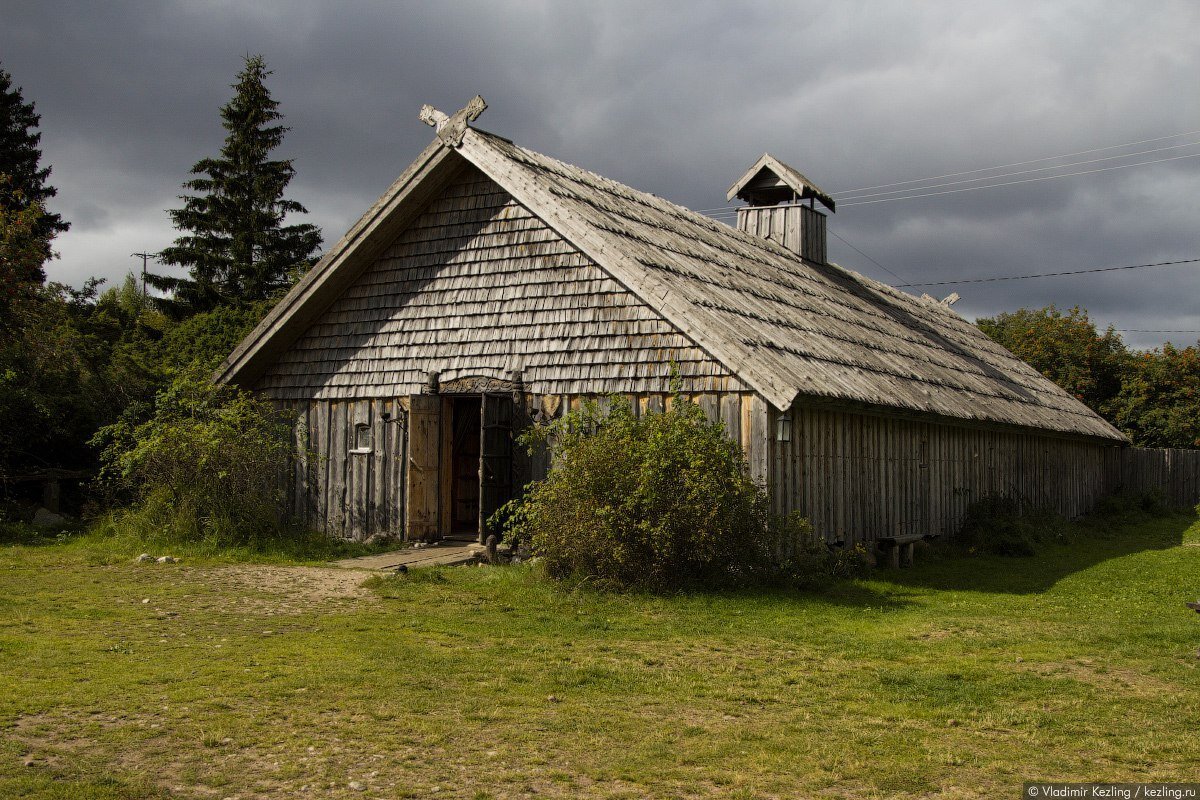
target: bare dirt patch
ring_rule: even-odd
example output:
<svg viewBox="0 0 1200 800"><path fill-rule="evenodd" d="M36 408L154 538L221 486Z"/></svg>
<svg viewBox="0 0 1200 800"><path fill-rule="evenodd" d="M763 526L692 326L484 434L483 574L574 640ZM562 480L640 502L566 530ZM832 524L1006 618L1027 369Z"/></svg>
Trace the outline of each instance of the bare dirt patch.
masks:
<svg viewBox="0 0 1200 800"><path fill-rule="evenodd" d="M274 615L291 615L312 613L315 609L325 612L351 609L378 602L377 596L362 586L369 575L363 572L335 568L257 565L236 565L238 566L193 569L189 578L225 600L214 610L230 613L264 613Z"/></svg>

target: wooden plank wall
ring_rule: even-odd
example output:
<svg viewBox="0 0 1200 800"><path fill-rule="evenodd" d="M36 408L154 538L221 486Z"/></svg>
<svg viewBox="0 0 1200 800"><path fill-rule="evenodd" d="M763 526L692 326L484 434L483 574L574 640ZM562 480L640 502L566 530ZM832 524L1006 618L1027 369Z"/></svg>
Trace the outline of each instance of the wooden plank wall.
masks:
<svg viewBox="0 0 1200 800"><path fill-rule="evenodd" d="M375 533L403 534L405 426L393 421L406 419L406 411L398 401L369 399L342 401L302 401L280 403L286 410L296 415L296 442L295 467L289 483L289 510L313 528L334 536L363 539ZM359 423L370 429L370 452L355 452L354 432ZM384 414L389 415L393 423L385 423Z"/></svg>
<svg viewBox="0 0 1200 800"><path fill-rule="evenodd" d="M775 514L798 511L809 518L818 532L831 540L866 541L889 535L916 533L951 534L958 528L970 503L991 495L1013 495L1032 505L1048 505L1069 518L1088 512L1111 485L1105 454L1118 449L1083 441L968 428L853 413L793 407L790 442L770 442L772 503ZM772 410L766 423L773 434L777 414Z"/></svg>
<svg viewBox="0 0 1200 800"><path fill-rule="evenodd" d="M407 462L406 453L407 409L404 400L360 399L281 402L285 409L297 415L295 469L289 484L289 509L314 529L336 536L361 540L379 532L403 537ZM748 452L752 475L765 484L767 464L767 405L760 397L743 393L709 393L688 396L703 408L710 419L725 421L727 432ZM578 408L584 397L600 398L596 395L553 395L535 397L530 401L550 417L559 416L568 409ZM670 407L670 393L643 393L628 396L637 414ZM372 433L372 453L354 453L354 428L359 422L370 425ZM543 478L551 465L543 452L529 461L533 479ZM406 424L383 424L384 412Z"/></svg>
<svg viewBox="0 0 1200 800"><path fill-rule="evenodd" d="M990 495L1014 495L1033 505L1048 505L1069 518L1088 512L1103 495L1124 489L1162 488L1171 506L1192 507L1200 500L1200 451L1111 447L1078 440L961 427L822 409L792 408L791 442L775 442L777 414L757 395L729 392L687 395L713 420L725 423L727 434L744 447L753 477L770 485L773 513L800 512L811 520L817 532L832 540L865 541L899 533L953 534L971 503ZM383 413L405 420L407 407L399 400L361 399L283 403L297 414L297 462L289 487L291 512L331 535L362 539L375 533L404 535L405 426L383 423ZM529 398L533 408L552 418L580 405L585 395L547 395ZM638 414L669 408L672 398L669 392L627 395ZM355 424L371 426L372 453L351 453ZM532 478L543 478L551 465L543 453L530 460Z"/></svg>
<svg viewBox="0 0 1200 800"><path fill-rule="evenodd" d="M1182 509L1195 507L1200 500L1200 450L1193 450L1162 448L1125 448L1117 453L1108 463L1110 485L1114 491L1125 490L1142 491L1156 489L1161 490L1169 506Z"/></svg>
<svg viewBox="0 0 1200 800"><path fill-rule="evenodd" d="M775 205L777 206L743 207L737 210L737 226L739 230L771 240L811 261L818 263L827 263L826 240L826 216L804 205Z"/></svg>

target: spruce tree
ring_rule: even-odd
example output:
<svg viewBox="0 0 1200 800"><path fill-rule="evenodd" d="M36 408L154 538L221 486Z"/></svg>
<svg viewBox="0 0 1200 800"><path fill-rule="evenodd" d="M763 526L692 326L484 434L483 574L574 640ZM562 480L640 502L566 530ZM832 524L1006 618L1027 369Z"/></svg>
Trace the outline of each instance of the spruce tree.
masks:
<svg viewBox="0 0 1200 800"><path fill-rule="evenodd" d="M283 117L264 82L270 72L261 56L248 56L235 84L233 99L220 110L223 126L228 132L219 156L197 162L183 188L197 194L181 196L183 207L169 212L175 227L186 234L160 253L161 262L188 268L189 278L148 275L148 283L173 295L161 302L167 309L183 316L223 306L241 306L270 298L287 287L316 261L314 255L321 245L321 232L311 224L283 225L288 213L307 213L302 204L284 198L284 191L295 173L291 160L270 160L267 155L280 144L289 128L277 123Z"/></svg>
<svg viewBox="0 0 1200 800"><path fill-rule="evenodd" d="M33 227L28 236L37 241L42 263L50 257L50 241L56 234L67 230L69 226L59 215L45 211L44 206L46 200L56 195L56 189L46 184L52 168L41 166L40 134L37 130L40 119L32 102L25 102L21 87L13 87L11 74L0 67L0 209L10 221L20 218L33 219ZM34 269L28 271L28 281L40 284L45 278L39 262Z"/></svg>

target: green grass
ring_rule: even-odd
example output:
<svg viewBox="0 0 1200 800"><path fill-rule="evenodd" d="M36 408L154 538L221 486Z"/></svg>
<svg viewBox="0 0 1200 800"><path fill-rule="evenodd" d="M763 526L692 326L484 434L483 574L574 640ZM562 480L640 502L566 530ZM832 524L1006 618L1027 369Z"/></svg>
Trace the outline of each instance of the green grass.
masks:
<svg viewBox="0 0 1200 800"><path fill-rule="evenodd" d="M674 597L609 596L555 588L529 568L452 568L363 581L362 573L285 565L279 552L253 556L270 564L234 564L197 550L179 565L131 564L139 550L96 536L8 543L0 554L0 797L81 798L210 797L1017 797L1022 780L1193 781L1200 744L1200 618L1182 605L1200 595L1200 524L1178 515L1090 533L1026 559L918 554L917 568L834 585L823 593L750 592Z"/></svg>

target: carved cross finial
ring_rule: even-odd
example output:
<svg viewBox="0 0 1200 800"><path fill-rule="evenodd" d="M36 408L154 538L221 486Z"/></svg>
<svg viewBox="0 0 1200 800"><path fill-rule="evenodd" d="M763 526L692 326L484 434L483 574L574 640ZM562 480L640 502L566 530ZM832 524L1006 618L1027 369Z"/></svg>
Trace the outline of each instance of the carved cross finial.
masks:
<svg viewBox="0 0 1200 800"><path fill-rule="evenodd" d="M468 123L474 121L488 106L481 96L477 95L468 104L453 115L449 116L428 104L423 105L419 114L419 119L435 129L439 138L450 147L458 147L462 142Z"/></svg>

